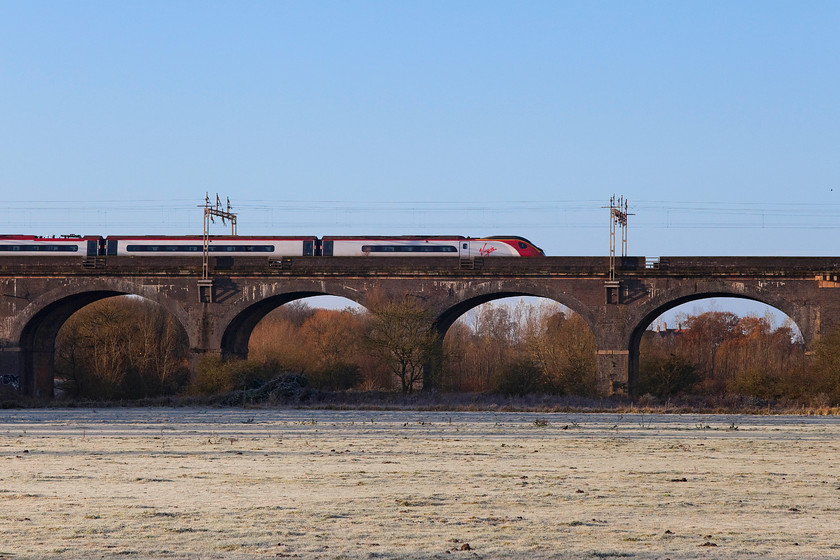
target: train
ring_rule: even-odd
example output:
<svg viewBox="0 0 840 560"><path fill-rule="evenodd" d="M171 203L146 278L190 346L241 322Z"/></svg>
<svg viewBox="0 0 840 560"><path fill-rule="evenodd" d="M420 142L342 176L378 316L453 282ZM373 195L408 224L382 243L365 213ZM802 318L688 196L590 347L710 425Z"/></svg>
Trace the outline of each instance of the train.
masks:
<svg viewBox="0 0 840 560"><path fill-rule="evenodd" d="M276 258L302 256L323 257L456 257L464 258L487 257L545 257L544 251L525 238L517 236L497 236L474 238L459 236L314 236L240 236L214 235L209 237L208 252L214 256L243 256ZM166 257L198 257L203 255L204 241L203 236L91 236L69 235L57 237L43 237L27 235L0 235L0 256L67 256L98 257L102 256L143 257L149 256Z"/></svg>

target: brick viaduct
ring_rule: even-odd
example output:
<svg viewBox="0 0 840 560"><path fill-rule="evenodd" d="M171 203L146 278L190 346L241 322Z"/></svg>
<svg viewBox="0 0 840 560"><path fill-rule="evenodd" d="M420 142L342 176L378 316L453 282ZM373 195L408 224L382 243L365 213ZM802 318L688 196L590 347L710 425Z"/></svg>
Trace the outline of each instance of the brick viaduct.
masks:
<svg viewBox="0 0 840 560"><path fill-rule="evenodd" d="M25 259L5 258L0 262L0 374L4 383L27 395L52 397L55 338L61 326L75 311L99 299L131 293L159 303L178 320L186 332L194 356L209 352L246 356L249 337L256 324L271 310L285 303L315 295L339 295L364 306L370 293L415 297L435 314L435 328L443 335L458 317L477 305L509 296L536 296L552 299L575 311L589 324L596 341L599 391L605 395L632 392L638 367L638 352L642 333L658 315L678 305L707 297L731 296L763 302L783 311L798 325L807 346L840 323L840 257L664 257L654 263L637 256L617 258L616 280L610 281L608 257L491 258L462 261L456 258L343 258L299 257L270 262L264 259L220 257L210 259L212 286L201 280L201 264L197 259L113 257L82 261L73 257Z"/></svg>

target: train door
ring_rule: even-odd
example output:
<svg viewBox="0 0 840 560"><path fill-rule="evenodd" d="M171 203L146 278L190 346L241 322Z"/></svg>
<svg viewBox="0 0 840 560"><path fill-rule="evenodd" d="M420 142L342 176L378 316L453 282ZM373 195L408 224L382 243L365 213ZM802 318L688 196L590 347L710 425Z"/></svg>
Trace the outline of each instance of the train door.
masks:
<svg viewBox="0 0 840 560"><path fill-rule="evenodd" d="M322 256L333 256L333 240L323 240L322 245Z"/></svg>
<svg viewBox="0 0 840 560"><path fill-rule="evenodd" d="M304 240L303 245L303 256L314 256L314 240Z"/></svg>
<svg viewBox="0 0 840 560"><path fill-rule="evenodd" d="M459 256L462 258L471 258L471 253L470 249L471 243L469 240L463 239L459 241Z"/></svg>

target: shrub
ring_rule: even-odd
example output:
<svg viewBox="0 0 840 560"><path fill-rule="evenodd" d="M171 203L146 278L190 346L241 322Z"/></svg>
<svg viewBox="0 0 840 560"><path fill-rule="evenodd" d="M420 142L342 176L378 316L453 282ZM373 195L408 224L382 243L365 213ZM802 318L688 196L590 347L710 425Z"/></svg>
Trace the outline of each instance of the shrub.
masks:
<svg viewBox="0 0 840 560"><path fill-rule="evenodd" d="M757 369L749 369L738 376L731 382L727 384L727 392L747 396L756 397L762 399L777 399L782 396L780 389L780 383L779 376L771 372Z"/></svg>
<svg viewBox="0 0 840 560"><path fill-rule="evenodd" d="M641 394L649 394L659 397L667 397L689 391L697 382L699 378L695 367L686 359L680 356L671 354L670 356L656 355L650 357L643 362L640 369L637 392Z"/></svg>
<svg viewBox="0 0 840 560"><path fill-rule="evenodd" d="M264 366L258 362L233 358L226 359L216 355L205 355L198 361L193 379L190 385L190 392L194 394L207 395L220 394L236 390L246 390L258 387L271 376Z"/></svg>
<svg viewBox="0 0 840 560"><path fill-rule="evenodd" d="M360 367L354 364L342 363L338 363L333 365L321 368L309 374L313 386L319 389L327 391L342 391L350 389L357 385L361 381Z"/></svg>
<svg viewBox="0 0 840 560"><path fill-rule="evenodd" d="M840 327L823 336L815 345L813 360L809 367L811 394L824 394L832 404L840 404Z"/></svg>
<svg viewBox="0 0 840 560"><path fill-rule="evenodd" d="M519 358L504 366L495 381L494 392L505 395L512 396L521 396L541 392L545 387L543 381L543 374L540 368L531 360Z"/></svg>

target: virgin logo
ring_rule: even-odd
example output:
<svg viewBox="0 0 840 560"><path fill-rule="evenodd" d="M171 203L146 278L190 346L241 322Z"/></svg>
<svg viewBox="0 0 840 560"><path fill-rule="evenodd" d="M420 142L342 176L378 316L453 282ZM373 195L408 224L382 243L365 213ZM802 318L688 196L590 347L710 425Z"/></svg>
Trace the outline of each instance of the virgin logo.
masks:
<svg viewBox="0 0 840 560"><path fill-rule="evenodd" d="M495 247L488 247L486 241L483 247L479 249L479 253L481 257L489 256L492 252L496 251L498 249Z"/></svg>

